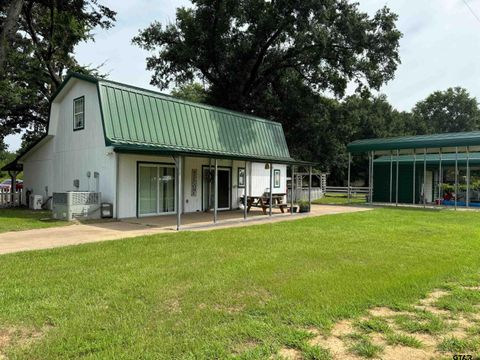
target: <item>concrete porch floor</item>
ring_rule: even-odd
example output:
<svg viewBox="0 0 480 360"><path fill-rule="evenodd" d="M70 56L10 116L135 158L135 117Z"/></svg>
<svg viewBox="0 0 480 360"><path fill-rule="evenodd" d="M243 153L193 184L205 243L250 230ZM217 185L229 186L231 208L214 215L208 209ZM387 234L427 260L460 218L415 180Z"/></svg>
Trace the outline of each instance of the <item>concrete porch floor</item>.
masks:
<svg viewBox="0 0 480 360"><path fill-rule="evenodd" d="M173 232L176 227L176 215L130 219L126 219L119 221L95 222L78 223L68 226L12 232L0 234L0 254L60 247L87 243L149 235L160 233ZM186 214L182 216L183 230L200 231L253 225L300 219L306 217L372 210L367 207L320 205L312 205L311 213L293 214L283 214L277 209L272 217L263 215L261 211L252 210L247 221L243 221L243 210L219 212L218 223L213 225L213 213L198 213Z"/></svg>

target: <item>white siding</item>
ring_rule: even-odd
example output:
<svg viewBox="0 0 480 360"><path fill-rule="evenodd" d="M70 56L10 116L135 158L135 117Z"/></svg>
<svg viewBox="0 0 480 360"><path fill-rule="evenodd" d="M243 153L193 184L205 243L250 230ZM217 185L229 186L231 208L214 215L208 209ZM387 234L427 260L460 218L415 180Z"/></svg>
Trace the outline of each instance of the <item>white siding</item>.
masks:
<svg viewBox="0 0 480 360"><path fill-rule="evenodd" d="M46 195L44 186L48 186L48 197L54 192L61 192L74 190L73 181L77 178L80 182L79 190L96 190L96 181L94 177L94 171L99 173L99 190L102 194L102 201L109 202L114 202L115 186L115 157L112 151L105 146L104 134L101 119L99 101L95 84L83 81L77 81L74 86L67 88L52 106L49 134L54 135L52 139L37 150L31 152L24 160L24 170L26 174L25 189L32 189L34 194ZM85 96L85 126L83 130L73 131L73 99L81 96ZM86 176L90 171L90 179Z"/></svg>
<svg viewBox="0 0 480 360"><path fill-rule="evenodd" d="M249 195L254 196L260 196L270 188L270 169L265 169L265 163L251 163L251 167L248 169L248 173L250 182L249 191ZM286 193L287 188L286 181L286 165L280 164L273 164L273 169L280 169L280 188L273 188L273 193Z"/></svg>
<svg viewBox="0 0 480 360"><path fill-rule="evenodd" d="M118 214L119 218L137 217L137 163L142 162L163 163L174 164L174 159L170 156L156 156L125 154L119 154L118 193ZM203 168L209 165L208 158L186 157L184 162L183 171L183 190L181 195L183 207L182 211L186 213L203 211L204 191L203 186L207 186L208 183L203 179ZM254 195L262 195L269 186L269 170L265 170L265 164L253 163L249 166L248 173L249 194ZM244 189L237 186L238 168L244 168L245 161L219 160L218 163L219 168L231 168L231 209L237 209L240 205L240 199L243 195ZM286 165L274 165L274 169L280 169L281 173L281 184L280 188L274 188L274 193L286 193ZM192 194L192 170L197 169L197 190L195 195ZM214 164L212 159L212 171Z"/></svg>

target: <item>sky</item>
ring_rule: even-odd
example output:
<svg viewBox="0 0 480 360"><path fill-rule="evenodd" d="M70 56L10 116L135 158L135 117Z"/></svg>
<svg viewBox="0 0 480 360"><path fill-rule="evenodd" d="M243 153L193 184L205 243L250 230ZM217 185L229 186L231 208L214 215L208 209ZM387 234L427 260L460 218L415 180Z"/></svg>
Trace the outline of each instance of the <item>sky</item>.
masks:
<svg viewBox="0 0 480 360"><path fill-rule="evenodd" d="M399 16L397 26L403 34L400 44L400 53L401 63L396 71L395 78L381 88L380 92L386 94L389 100L397 109L408 111L419 101L435 91L457 86L463 87L480 100L480 0L359 0L360 9L372 15L383 6L387 6ZM82 43L75 49L77 60L82 64L96 66L103 63L102 72L108 73L110 79L146 88L155 89L149 84L151 75L145 68L145 59L148 53L132 44L131 40L138 32L155 20L165 24L175 20L175 9L180 6L188 6L190 2L186 0L135 0L127 1L103 0L102 3L118 12L116 26L108 31L98 30L95 35L95 42ZM16 151L22 142L17 134L5 139L11 151Z"/></svg>

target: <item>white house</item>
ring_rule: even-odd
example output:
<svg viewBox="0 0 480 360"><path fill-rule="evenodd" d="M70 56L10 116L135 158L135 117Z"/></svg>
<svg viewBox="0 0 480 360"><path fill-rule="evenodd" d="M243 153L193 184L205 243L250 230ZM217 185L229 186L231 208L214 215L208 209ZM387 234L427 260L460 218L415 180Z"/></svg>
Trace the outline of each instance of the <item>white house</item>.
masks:
<svg viewBox="0 0 480 360"><path fill-rule="evenodd" d="M99 191L102 195L102 201L112 203L115 219L177 213L199 212L213 208L215 201L215 176L218 184L217 198L218 210L239 208L247 185L247 195L258 196L269 192L271 180L274 194L285 194L287 165L299 164L290 157L282 127L279 123L219 108L185 101L152 91L93 77L72 73L66 79L52 99L47 134L18 158L16 163L24 165L24 189L47 198L55 192L78 191Z"/></svg>

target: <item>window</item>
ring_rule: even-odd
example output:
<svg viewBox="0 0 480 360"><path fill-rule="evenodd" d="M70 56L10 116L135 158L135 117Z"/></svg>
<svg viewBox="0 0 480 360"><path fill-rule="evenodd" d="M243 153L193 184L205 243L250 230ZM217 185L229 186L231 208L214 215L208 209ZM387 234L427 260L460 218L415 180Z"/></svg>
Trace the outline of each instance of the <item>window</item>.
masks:
<svg viewBox="0 0 480 360"><path fill-rule="evenodd" d="M74 119L73 130L75 131L84 129L85 123L85 117L84 113L85 109L85 101L83 96L78 98L74 99L74 109L73 113L74 115Z"/></svg>

